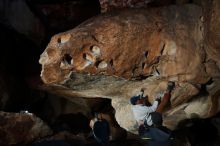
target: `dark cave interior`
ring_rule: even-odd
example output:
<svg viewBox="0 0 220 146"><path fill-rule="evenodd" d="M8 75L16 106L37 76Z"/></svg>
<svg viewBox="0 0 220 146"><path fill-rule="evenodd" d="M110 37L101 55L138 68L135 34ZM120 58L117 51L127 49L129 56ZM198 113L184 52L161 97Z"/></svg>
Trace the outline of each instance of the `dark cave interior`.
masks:
<svg viewBox="0 0 220 146"><path fill-rule="evenodd" d="M43 84L40 78L41 65L38 62L41 54L46 47L50 39L53 35L73 28L89 18L100 14L100 6L98 0L17 0L15 1L5 0L0 1L0 38L1 42L0 65L0 84L2 88L0 92L7 92L9 98L6 98L4 102L0 102L1 111L12 112L19 112L23 110L27 110L32 113L33 113L49 124L56 133L62 131L67 131L75 135L83 132L88 137L91 130L89 127L89 120L95 112L111 113L114 117L114 110L109 99L84 99L82 96L82 100L88 102L87 116L79 110L73 113L70 112L76 109L68 110L62 110L62 104L66 105L69 101L64 97L57 96L38 89L38 84ZM209 119L194 119L183 121L179 124L179 128L175 132L180 141L185 142L185 136L189 139L191 146L208 146L215 145L215 142L219 137L217 129L213 124L213 120L216 125L220 125L219 114ZM20 28L22 23L23 19L21 15L27 15L21 11L27 8L29 9L31 14L26 14L35 18L25 21L32 21L28 27L28 29ZM124 140L112 141L111 145L138 145L139 141L127 139L125 142ZM163 2L160 0L156 0L149 4L150 7L158 6L162 6L170 4L177 4L178 2L171 0L167 0ZM13 12L11 12L14 6L9 4L17 4L22 7ZM75 145L84 145L76 141L69 142ZM40 31L34 30L37 26ZM194 3L190 0L186 3ZM21 6L18 2L22 2ZM60 110L56 110L58 106ZM15 12L19 10L22 12ZM54 101L52 102L52 97Z"/></svg>

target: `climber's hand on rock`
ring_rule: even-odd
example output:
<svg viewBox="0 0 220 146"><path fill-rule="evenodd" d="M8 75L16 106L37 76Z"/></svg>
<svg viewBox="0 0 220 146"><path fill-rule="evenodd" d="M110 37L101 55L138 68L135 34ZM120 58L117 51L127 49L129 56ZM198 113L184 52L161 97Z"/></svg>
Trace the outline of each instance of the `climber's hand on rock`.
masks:
<svg viewBox="0 0 220 146"><path fill-rule="evenodd" d="M161 100L161 96L160 95L156 95L155 99L156 101L160 101Z"/></svg>

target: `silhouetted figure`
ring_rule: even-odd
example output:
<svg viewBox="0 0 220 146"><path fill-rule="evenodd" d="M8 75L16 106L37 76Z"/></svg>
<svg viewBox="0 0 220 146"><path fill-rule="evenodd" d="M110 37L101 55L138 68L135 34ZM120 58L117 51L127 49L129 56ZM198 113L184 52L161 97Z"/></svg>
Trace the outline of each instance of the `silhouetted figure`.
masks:
<svg viewBox="0 0 220 146"><path fill-rule="evenodd" d="M103 146L107 146L109 145L110 133L110 129L108 121L104 119L103 118L101 113L97 114L95 114L95 118L93 118L90 122L90 126L92 129L94 137L98 143L99 143Z"/></svg>

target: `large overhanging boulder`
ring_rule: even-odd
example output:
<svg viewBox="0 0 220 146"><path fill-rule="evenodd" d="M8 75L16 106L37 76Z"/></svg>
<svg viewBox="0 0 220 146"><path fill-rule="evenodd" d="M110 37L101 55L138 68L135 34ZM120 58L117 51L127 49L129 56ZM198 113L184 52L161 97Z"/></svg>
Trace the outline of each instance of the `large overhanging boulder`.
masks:
<svg viewBox="0 0 220 146"><path fill-rule="evenodd" d="M89 20L72 30L54 36L44 52L41 56L40 61L42 68L41 77L45 83L59 83L68 78L71 72L75 72L95 74L102 74L126 78L127 79L137 79L153 75L157 75L162 78L172 78L173 80L182 82L189 81L193 83L205 83L209 79L205 71L205 66L201 63L205 61L205 52L201 45L203 39L202 32L203 24L200 20L202 13L201 8L193 5L178 7L173 6L158 9L125 11L112 13L101 15Z"/></svg>
<svg viewBox="0 0 220 146"><path fill-rule="evenodd" d="M91 98L99 97L112 99L112 104L116 111L116 120L122 127L130 131L135 130L135 122L128 99L133 95L137 94L140 89L145 87L145 92L149 97L151 103L156 94L164 91L168 80L175 81L177 86L172 94L171 105L164 114L164 123L171 128L175 128L179 121L196 115L202 118L210 117L220 110L218 105L219 101L219 90L218 81L219 69L213 60L207 60L206 55L205 46L204 27L206 27L201 7L194 5L185 5L180 7L174 6L150 9L141 9L117 11L100 15L89 20L69 31L55 35L41 56L39 61L42 65L41 79L47 84L43 88L57 94L61 94L70 100L74 100L72 97L78 96Z"/></svg>

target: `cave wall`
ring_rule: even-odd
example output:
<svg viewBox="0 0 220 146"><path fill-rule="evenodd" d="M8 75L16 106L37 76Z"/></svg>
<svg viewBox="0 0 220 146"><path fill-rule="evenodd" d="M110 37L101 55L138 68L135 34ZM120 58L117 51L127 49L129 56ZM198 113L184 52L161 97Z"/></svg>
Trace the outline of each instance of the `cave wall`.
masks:
<svg viewBox="0 0 220 146"><path fill-rule="evenodd" d="M165 0L116 1L100 0L100 7L97 1L73 0L57 1L21 0L2 0L0 4L1 42L2 42L0 62L0 109L14 112L23 109L29 109L37 113L46 121L53 119L52 123L64 115L75 114L82 113L91 119L91 111L102 98L110 98L116 113L106 112L104 117L110 121L114 139L125 137L125 132L121 127L135 133L137 129L129 101L130 97L138 93L141 88L145 87L145 94L149 95L150 102L153 102L155 95L164 91L168 80L175 81L177 86L172 94L171 103L164 115L164 124L174 130L180 121L193 117L206 118L217 114L220 110L219 103L220 90L219 83L220 72L219 51L219 10L220 2L216 0L178 0ZM42 97L37 94L33 97L31 88L38 89L54 94L45 103L40 114L36 106L42 104ZM46 48L40 59L42 66L41 77L45 84L39 80L39 67L37 61L44 48ZM85 20L100 13L100 8L103 14L83 22ZM59 95L68 100L61 99L57 100L55 95ZM47 42L53 34L51 40L46 49ZM35 75L34 79L29 76Z"/></svg>
<svg viewBox="0 0 220 146"><path fill-rule="evenodd" d="M83 21L91 17L100 13L100 8L98 0L90 1L81 0L61 1L58 0L54 1L46 0L48 1L22 0L2 0L0 3L0 25L1 53L0 57L1 79L1 104L0 109L8 111L19 111L27 107L31 97L31 90L41 83L39 76L40 72L40 66L38 62L39 56L42 51L48 42L48 39L54 34L74 27ZM85 8L88 11L80 11Z"/></svg>

